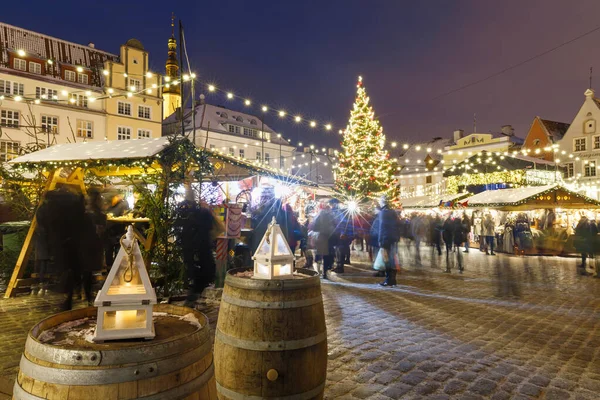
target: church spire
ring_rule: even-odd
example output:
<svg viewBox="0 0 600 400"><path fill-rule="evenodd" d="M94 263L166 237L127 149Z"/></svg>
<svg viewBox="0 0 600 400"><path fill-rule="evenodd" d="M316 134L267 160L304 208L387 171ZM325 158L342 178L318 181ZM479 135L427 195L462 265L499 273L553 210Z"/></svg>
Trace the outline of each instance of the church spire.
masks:
<svg viewBox="0 0 600 400"><path fill-rule="evenodd" d="M177 42L175 38L174 31L174 25L175 16L172 12L171 21L172 34L168 41L168 56L166 62L166 75L173 81L177 80L178 76L179 64L177 60ZM165 87L163 91L165 93L180 93L179 85L169 85L169 87Z"/></svg>

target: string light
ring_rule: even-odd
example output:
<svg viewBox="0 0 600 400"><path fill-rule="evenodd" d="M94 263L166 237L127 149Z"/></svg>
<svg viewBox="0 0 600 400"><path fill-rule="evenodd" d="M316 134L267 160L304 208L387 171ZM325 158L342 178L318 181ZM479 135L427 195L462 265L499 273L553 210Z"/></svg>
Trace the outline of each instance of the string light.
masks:
<svg viewBox="0 0 600 400"><path fill-rule="evenodd" d="M234 97L233 93L229 92L228 94L227 92L227 97L228 99L232 99Z"/></svg>

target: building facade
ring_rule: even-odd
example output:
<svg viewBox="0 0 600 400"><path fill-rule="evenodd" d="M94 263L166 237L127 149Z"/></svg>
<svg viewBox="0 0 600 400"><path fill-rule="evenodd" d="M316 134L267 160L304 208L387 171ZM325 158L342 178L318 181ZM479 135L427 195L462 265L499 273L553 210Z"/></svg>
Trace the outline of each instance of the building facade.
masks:
<svg viewBox="0 0 600 400"><path fill-rule="evenodd" d="M449 168L453 165L461 162L475 154L485 151L495 153L499 152L502 153L520 149L523 143L523 139L519 138L514 135L514 131L510 125L504 125L500 133L473 133L466 135L460 130L454 132L454 144L445 147L443 154L443 162L445 168Z"/></svg>
<svg viewBox="0 0 600 400"><path fill-rule="evenodd" d="M205 148L238 158L257 161L257 163L288 172L292 166L295 148L267 125L260 117L214 105L202 102L192 109L188 108L184 110L183 118L185 135L194 141L195 145L200 148ZM172 114L163 121L163 135L180 134L182 130L181 117L181 111Z"/></svg>
<svg viewBox="0 0 600 400"><path fill-rule="evenodd" d="M526 150L529 155L549 161L554 161L555 152L550 148L562 139L570 125L565 123L547 120L536 116L533 121L523 144L522 148Z"/></svg>
<svg viewBox="0 0 600 400"><path fill-rule="evenodd" d="M121 47L121 55L116 55L96 49L93 43L82 45L66 41L6 24L0 22L0 128L2 132L0 140L0 162L16 157L20 151L31 151L58 143L125 138L136 138L141 129L141 136L160 137L162 105L159 76L151 77L147 69L148 55L137 40L131 40ZM119 104L122 100L130 103L130 115L122 115L119 111ZM119 134L119 127L128 127L131 135ZM147 108L140 108L139 104L150 107L150 115L148 119ZM136 91L130 90L135 85ZM129 132L121 128L121 132ZM131 81L125 81L128 76Z"/></svg>
<svg viewBox="0 0 600 400"><path fill-rule="evenodd" d="M585 100L559 144L560 152L564 151L567 153L561 163L564 167L566 180L577 185L577 189L598 200L600 188L600 174L598 170L600 166L600 128L596 125L600 118L600 99L596 98L593 90L589 89L584 93Z"/></svg>

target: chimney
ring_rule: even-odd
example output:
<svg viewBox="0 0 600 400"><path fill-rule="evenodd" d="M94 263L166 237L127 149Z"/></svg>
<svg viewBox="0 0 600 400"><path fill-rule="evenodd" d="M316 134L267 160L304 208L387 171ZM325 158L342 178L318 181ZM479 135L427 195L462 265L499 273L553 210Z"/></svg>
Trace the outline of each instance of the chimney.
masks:
<svg viewBox="0 0 600 400"><path fill-rule="evenodd" d="M464 130L460 129L453 131L453 136L454 142L456 142L460 139L464 137Z"/></svg>
<svg viewBox="0 0 600 400"><path fill-rule="evenodd" d="M310 147L304 147L303 150L304 153L310 153L311 151Z"/></svg>
<svg viewBox="0 0 600 400"><path fill-rule="evenodd" d="M514 136L514 128L511 126L513 125L503 125L501 128L501 133L507 136Z"/></svg>
<svg viewBox="0 0 600 400"><path fill-rule="evenodd" d="M328 150L327 148L327 152L329 156L335 156L335 150L333 148L329 148Z"/></svg>
<svg viewBox="0 0 600 400"><path fill-rule="evenodd" d="M93 48L95 48L95 44L93 42L89 42L88 45L88 47Z"/></svg>

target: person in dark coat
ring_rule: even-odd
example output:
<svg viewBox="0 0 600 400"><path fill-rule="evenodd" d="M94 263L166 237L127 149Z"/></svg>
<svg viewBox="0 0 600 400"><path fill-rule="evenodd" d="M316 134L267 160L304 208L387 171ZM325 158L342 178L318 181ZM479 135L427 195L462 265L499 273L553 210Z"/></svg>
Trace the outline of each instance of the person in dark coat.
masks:
<svg viewBox="0 0 600 400"><path fill-rule="evenodd" d="M465 211L463 214L462 220L463 230L465 233L465 240L464 245L465 249L464 251L465 253L469 253L469 249L470 245L469 235L471 231L471 221L469 217L467 215Z"/></svg>
<svg viewBox="0 0 600 400"><path fill-rule="evenodd" d="M455 218L454 223L454 233L453 237L456 250L457 258L457 262L460 274L464 271L463 261L463 256L461 252L459 247L465 242L467 234L466 229L463 222L460 218Z"/></svg>
<svg viewBox="0 0 600 400"><path fill-rule="evenodd" d="M434 218L431 219L430 224L430 239L432 246L433 250L437 250L439 257L442 253L441 246L442 235L443 229L443 222L440 216L436 214Z"/></svg>
<svg viewBox="0 0 600 400"><path fill-rule="evenodd" d="M350 255L351 253L350 246L354 238L354 228L352 215L347 210L343 210L336 204L333 209L336 216L337 224L335 234L338 241L335 250L336 268L332 271L338 273L344 273L344 264L350 264Z"/></svg>
<svg viewBox="0 0 600 400"><path fill-rule="evenodd" d="M337 225L336 216L329 206L325 206L315 219L312 230L316 233L315 242L317 257L320 257L323 261L323 268L322 275L323 279L328 279L327 272L333 268L335 248L338 242L338 238L336 235L336 227ZM330 202L330 206L333 206L340 202L333 198Z"/></svg>
<svg viewBox="0 0 600 400"><path fill-rule="evenodd" d="M185 269L185 281L188 285L188 293L185 303L187 307L193 306L198 297L209 284L215 280L216 266L212 250L213 244L211 233L217 224L215 218L210 210L201 206L191 200L185 200L180 205L174 225L177 241L182 250Z"/></svg>
<svg viewBox="0 0 600 400"><path fill-rule="evenodd" d="M586 215L582 215L575 229L575 246L577 251L581 253L581 257L582 263L579 265L580 275L588 275L587 269L587 258L593 256L595 240L596 240L598 232L598 228L594 221L589 220Z"/></svg>
<svg viewBox="0 0 600 400"><path fill-rule="evenodd" d="M450 273L450 254L452 250L454 242L454 235L455 225L451 215L449 215L446 219L443 224L442 231L442 236L445 244L446 252L446 268L445 272Z"/></svg>
<svg viewBox="0 0 600 400"><path fill-rule="evenodd" d="M383 249L387 254L388 260L386 263L386 279L379 284L382 286L396 286L396 266L394 262L394 254L397 249L396 245L400 238L400 222L396 211L391 209L388 200L386 196L382 196L380 200L380 211L377 217L378 243L380 250Z"/></svg>

